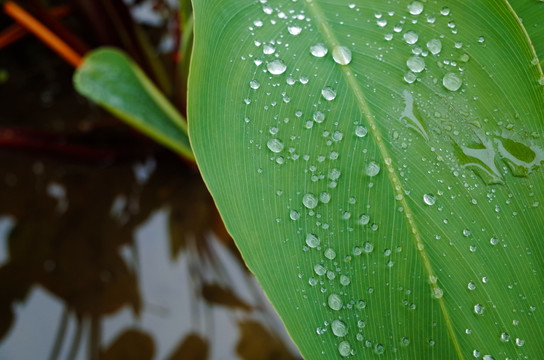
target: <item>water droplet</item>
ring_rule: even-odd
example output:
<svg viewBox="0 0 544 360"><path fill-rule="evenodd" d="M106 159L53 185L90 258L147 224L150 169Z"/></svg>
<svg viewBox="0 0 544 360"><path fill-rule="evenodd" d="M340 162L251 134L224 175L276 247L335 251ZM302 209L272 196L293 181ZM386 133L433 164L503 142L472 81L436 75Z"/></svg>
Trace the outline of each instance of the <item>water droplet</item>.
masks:
<svg viewBox="0 0 544 360"><path fill-rule="evenodd" d="M318 282L319 281L315 278L314 277L310 277L308 281L309 285L312 286L316 286Z"/></svg>
<svg viewBox="0 0 544 360"><path fill-rule="evenodd" d="M525 342L525 340L518 338L517 339L516 337L515 342L518 347L520 347L524 346Z"/></svg>
<svg viewBox="0 0 544 360"><path fill-rule="evenodd" d="M381 344L376 344L374 347L374 352L379 355L383 354L385 351L385 349L383 345Z"/></svg>
<svg viewBox="0 0 544 360"><path fill-rule="evenodd" d="M269 55L275 53L276 49L272 44L267 44L263 45L263 53L267 55Z"/></svg>
<svg viewBox="0 0 544 360"><path fill-rule="evenodd" d="M418 34L413 31L407 31L403 36L404 39L407 44L415 44L418 40Z"/></svg>
<svg viewBox="0 0 544 360"><path fill-rule="evenodd" d="M442 48L442 44L440 40L438 39L432 39L428 41L426 45L430 52L434 55L436 55L440 53Z"/></svg>
<svg viewBox="0 0 544 360"><path fill-rule="evenodd" d="M424 203L430 206L434 205L436 200L435 196L432 194L424 194L423 197Z"/></svg>
<svg viewBox="0 0 544 360"><path fill-rule="evenodd" d="M408 84L414 83L417 79L417 77L413 72L409 71L404 75L404 78L405 82L410 83Z"/></svg>
<svg viewBox="0 0 544 360"><path fill-rule="evenodd" d="M277 153L281 152L283 150L284 146L284 145L280 140L276 138L272 138L267 142L267 146L272 152Z"/></svg>
<svg viewBox="0 0 544 360"><path fill-rule="evenodd" d="M484 355L482 359L485 360L494 360L494 358L490 355Z"/></svg>
<svg viewBox="0 0 544 360"><path fill-rule="evenodd" d="M349 277L345 275L341 275L340 278L340 283L344 286L348 286L350 283L350 279Z"/></svg>
<svg viewBox="0 0 544 360"><path fill-rule="evenodd" d="M362 138L366 136L368 132L367 128L363 126L357 126L355 130L355 135L358 137Z"/></svg>
<svg viewBox="0 0 544 360"><path fill-rule="evenodd" d="M471 235L471 231L468 229L463 229L462 234L464 235L462 236L469 237Z"/></svg>
<svg viewBox="0 0 544 360"><path fill-rule="evenodd" d="M260 85L260 84L257 80L254 80L250 81L250 87L255 90L259 89Z"/></svg>
<svg viewBox="0 0 544 360"><path fill-rule="evenodd" d="M408 59L406 63L408 67L411 71L415 73L419 73L423 71L425 68L425 62L423 58L418 56L413 56Z"/></svg>
<svg viewBox="0 0 544 360"><path fill-rule="evenodd" d="M490 239L490 244L493 245L497 245L498 243L498 239L493 237Z"/></svg>
<svg viewBox="0 0 544 360"><path fill-rule="evenodd" d="M440 12L442 14L440 15L446 16L450 14L450 9L447 7L443 7Z"/></svg>
<svg viewBox="0 0 544 360"><path fill-rule="evenodd" d="M317 44L310 47L310 51L313 56L320 58L324 57L328 52L328 50L324 44L320 43Z"/></svg>
<svg viewBox="0 0 544 360"><path fill-rule="evenodd" d="M349 342L345 341L343 341L338 345L338 349L339 353L342 357L346 357L350 355L351 351L351 347Z"/></svg>
<svg viewBox="0 0 544 360"><path fill-rule="evenodd" d="M439 287L434 287L432 290L432 297L436 299L441 299L443 296L443 290Z"/></svg>
<svg viewBox="0 0 544 360"><path fill-rule="evenodd" d="M373 177L379 174L380 170L380 165L373 161L372 161L366 166L365 171L366 175Z"/></svg>
<svg viewBox="0 0 544 360"><path fill-rule="evenodd" d="M350 49L344 46L336 46L333 48L332 55L335 62L341 65L346 65L350 63L352 59L352 54Z"/></svg>
<svg viewBox="0 0 544 360"><path fill-rule="evenodd" d="M328 298L328 303L329 307L333 310L338 311L342 308L343 304L343 302L339 295L335 294L331 294Z"/></svg>
<svg viewBox="0 0 544 360"><path fill-rule="evenodd" d="M510 340L510 335L508 333L504 332L500 335L500 340L503 342L509 342Z"/></svg>
<svg viewBox="0 0 544 360"><path fill-rule="evenodd" d="M475 306L474 304L474 313L478 315L482 315L484 314L485 308L484 306L480 304L476 304Z"/></svg>
<svg viewBox="0 0 544 360"><path fill-rule="evenodd" d="M298 211L294 210L293 209L290 213L290 219L294 221L299 219L300 217L300 213Z"/></svg>
<svg viewBox="0 0 544 360"><path fill-rule="evenodd" d="M347 335L348 331L346 324L340 320L334 320L331 324L331 328L334 335L338 337L343 337Z"/></svg>
<svg viewBox="0 0 544 360"><path fill-rule="evenodd" d="M343 139L343 135L342 132L338 131L336 131L332 134L331 138L335 141L337 142L342 140Z"/></svg>
<svg viewBox="0 0 544 360"><path fill-rule="evenodd" d="M481 354L478 350L474 349L472 353L474 358L479 358Z"/></svg>
<svg viewBox="0 0 544 360"><path fill-rule="evenodd" d="M300 34L302 30L302 28L300 26L296 25L290 25L292 26L288 26L288 31L290 34L295 36Z"/></svg>
<svg viewBox="0 0 544 360"><path fill-rule="evenodd" d="M322 192L320 195L320 201L325 204L329 203L330 199L331 199L330 194L326 192Z"/></svg>
<svg viewBox="0 0 544 360"><path fill-rule="evenodd" d="M373 244L369 242L365 242L363 245L363 251L368 254L372 252L374 248L374 246Z"/></svg>
<svg viewBox="0 0 544 360"><path fill-rule="evenodd" d="M467 286L469 290L475 290L476 288L476 286L474 282L470 281Z"/></svg>
<svg viewBox="0 0 544 360"><path fill-rule="evenodd" d="M309 209L313 209L318 206L318 201L314 194L310 193L308 193L303 196L303 200L302 201L304 206Z"/></svg>
<svg viewBox="0 0 544 360"><path fill-rule="evenodd" d="M324 255L327 259L332 260L336 258L336 253L332 248L328 248L324 251Z"/></svg>
<svg viewBox="0 0 544 360"><path fill-rule="evenodd" d="M268 71L273 75L279 75L284 73L287 67L286 66L279 58L268 63L267 66Z"/></svg>
<svg viewBox="0 0 544 360"><path fill-rule="evenodd" d="M308 233L305 241L307 245L311 248L315 248L319 246L320 242L320 240L316 235Z"/></svg>
<svg viewBox="0 0 544 360"><path fill-rule="evenodd" d="M321 276L325 274L326 273L326 269L323 265L319 264L316 264L314 267L314 271L317 275Z"/></svg>
<svg viewBox="0 0 544 360"><path fill-rule="evenodd" d="M313 120L317 123L321 123L323 122L325 118L325 114L320 111L316 111L313 115Z"/></svg>
<svg viewBox="0 0 544 360"><path fill-rule="evenodd" d="M401 346L405 347L409 345L410 341L407 337L403 337L400 342Z"/></svg>
<svg viewBox="0 0 544 360"><path fill-rule="evenodd" d="M424 8L423 4L419 1L414 1L408 5L408 9L411 15L418 15L422 13L424 9Z"/></svg>
<svg viewBox="0 0 544 360"><path fill-rule="evenodd" d="M368 224L370 219L369 215L363 214L359 217L357 223L361 225L366 225Z"/></svg>
<svg viewBox="0 0 544 360"><path fill-rule="evenodd" d="M334 100L336 97L336 91L330 87L327 87L322 90L322 96L326 99L324 100L330 101Z"/></svg>
<svg viewBox="0 0 544 360"><path fill-rule="evenodd" d="M442 81L445 88L451 91L457 91L462 85L462 81L458 76L457 74L453 73L448 73L446 74L445 74Z"/></svg>

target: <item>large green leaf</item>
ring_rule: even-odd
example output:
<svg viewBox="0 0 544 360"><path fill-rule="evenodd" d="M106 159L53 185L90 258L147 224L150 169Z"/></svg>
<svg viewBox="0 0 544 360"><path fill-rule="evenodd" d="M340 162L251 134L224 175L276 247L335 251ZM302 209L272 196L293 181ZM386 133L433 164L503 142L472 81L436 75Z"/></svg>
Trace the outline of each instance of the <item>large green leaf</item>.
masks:
<svg viewBox="0 0 544 360"><path fill-rule="evenodd" d="M193 159L186 128L186 122L179 113L134 62L121 51L111 48L101 48L88 54L83 63L77 70L74 76L74 85L79 92L105 108L112 113L164 145L176 151L188 159Z"/></svg>
<svg viewBox="0 0 544 360"><path fill-rule="evenodd" d="M449 1L233 0L195 0L195 45L189 84L189 132L198 165L228 227L251 270L255 273L305 359L359 358L416 359L539 359L544 352L544 241L544 172L539 168L544 158L544 87L537 82L543 75L527 35L508 3L502 0Z"/></svg>
<svg viewBox="0 0 544 360"><path fill-rule="evenodd" d="M530 37L541 65L544 61L544 1L538 0L511 0L510 3L522 21Z"/></svg>

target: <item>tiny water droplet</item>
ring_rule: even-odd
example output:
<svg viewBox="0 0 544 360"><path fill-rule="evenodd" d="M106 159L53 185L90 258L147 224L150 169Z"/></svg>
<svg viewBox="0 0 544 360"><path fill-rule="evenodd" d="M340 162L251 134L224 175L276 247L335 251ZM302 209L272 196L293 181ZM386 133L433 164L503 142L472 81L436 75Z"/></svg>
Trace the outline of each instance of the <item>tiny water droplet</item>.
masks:
<svg viewBox="0 0 544 360"><path fill-rule="evenodd" d="M336 97L336 91L330 87L327 87L322 90L322 96L326 99L324 100L330 101L334 100Z"/></svg>
<svg viewBox="0 0 544 360"><path fill-rule="evenodd" d="M518 347L520 347L524 346L525 342L525 340L518 338L517 339L516 337L515 342Z"/></svg>
<svg viewBox="0 0 544 360"><path fill-rule="evenodd" d="M282 151L284 147L284 145L280 140L276 138L272 138L267 142L267 146L269 149L270 150L275 153L278 153Z"/></svg>
<svg viewBox="0 0 544 360"><path fill-rule="evenodd" d="M379 355L383 354L385 351L385 349L383 345L381 344L376 344L374 347L374 352Z"/></svg>
<svg viewBox="0 0 544 360"><path fill-rule="evenodd" d="M347 335L348 331L346 324L343 321L339 320L334 320L331 324L331 328L334 335L338 337L343 337Z"/></svg>
<svg viewBox="0 0 544 360"><path fill-rule="evenodd" d="M310 47L310 53L314 56L320 58L324 57L328 52L328 50L324 44L320 43L319 43Z"/></svg>
<svg viewBox="0 0 544 360"><path fill-rule="evenodd" d="M500 335L500 340L503 342L509 342L510 340L510 335L508 333L504 332Z"/></svg>
<svg viewBox="0 0 544 360"><path fill-rule="evenodd" d="M343 304L343 302L339 295L335 294L331 294L328 298L328 306L333 310L338 311L342 308Z"/></svg>
<svg viewBox="0 0 544 360"><path fill-rule="evenodd" d="M370 219L369 215L363 214L359 217L358 224L363 225L367 225L369 223Z"/></svg>
<svg viewBox="0 0 544 360"><path fill-rule="evenodd" d="M462 85L462 81L458 76L457 74L453 73L448 73L446 74L445 74L442 81L445 88L451 91L457 91Z"/></svg>
<svg viewBox="0 0 544 360"><path fill-rule="evenodd" d="M267 68L270 73L274 75L279 75L284 73L287 67L286 66L280 59L277 59L272 61L267 64Z"/></svg>
<svg viewBox="0 0 544 360"><path fill-rule="evenodd" d="M250 87L255 90L259 89L260 85L260 84L257 80L254 80L250 81Z"/></svg>
<svg viewBox="0 0 544 360"><path fill-rule="evenodd" d="M345 275L341 275L340 278L340 283L344 286L348 286L350 283L350 279L349 277Z"/></svg>
<svg viewBox="0 0 544 360"><path fill-rule="evenodd" d="M326 273L326 269L323 265L319 264L316 264L314 267L314 271L317 275L321 276L325 274Z"/></svg>
<svg viewBox="0 0 544 360"><path fill-rule="evenodd" d="M424 203L430 206L434 205L436 200L435 196L432 194L424 194L423 197Z"/></svg>
<svg viewBox="0 0 544 360"><path fill-rule="evenodd" d="M350 63L352 59L352 54L350 49L344 46L336 46L333 48L332 55L335 62L341 65L346 65Z"/></svg>
<svg viewBox="0 0 544 360"><path fill-rule="evenodd" d="M331 198L329 193L327 192L322 192L320 195L320 201L325 204L329 203L329 202Z"/></svg>
<svg viewBox="0 0 544 360"><path fill-rule="evenodd" d="M467 286L469 290L475 290L476 288L476 287L475 283L471 281L472 282L469 282Z"/></svg>
<svg viewBox="0 0 544 360"><path fill-rule="evenodd" d="M410 341L407 337L403 337L400 342L401 344L401 346L405 347L409 345Z"/></svg>
<svg viewBox="0 0 544 360"><path fill-rule="evenodd" d="M464 235L462 236L469 237L471 235L471 231L468 229L463 229L462 234Z"/></svg>
<svg viewBox="0 0 544 360"><path fill-rule="evenodd" d="M368 254L372 252L374 248L374 246L373 244L369 242L365 242L363 245L363 251Z"/></svg>
<svg viewBox="0 0 544 360"><path fill-rule="evenodd" d="M291 220L295 221L299 219L300 218L300 214L298 211L294 210L293 210L290 212L290 216Z"/></svg>

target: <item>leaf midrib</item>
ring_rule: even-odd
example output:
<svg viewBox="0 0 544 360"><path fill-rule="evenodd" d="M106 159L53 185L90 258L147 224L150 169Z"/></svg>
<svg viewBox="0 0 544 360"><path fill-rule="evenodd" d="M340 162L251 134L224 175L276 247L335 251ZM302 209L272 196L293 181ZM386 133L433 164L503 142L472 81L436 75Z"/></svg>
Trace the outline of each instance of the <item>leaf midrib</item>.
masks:
<svg viewBox="0 0 544 360"><path fill-rule="evenodd" d="M427 280L432 277L437 278L431 264L415 220L415 216L404 196L404 189L401 183L399 176L396 171L391 157L383 141L383 137L372 114L365 96L362 90L353 74L349 65L342 65L340 68L349 88L353 93L360 111L367 121L371 131L370 131L387 168L387 173L396 198L399 198L404 210L404 214L414 241L417 251L421 258L427 273ZM340 45L328 23L321 9L314 0L306 0L304 3L309 11L313 16L319 30L322 34L327 45L332 49ZM460 360L465 360L452 323L450 315L442 297L435 300L440 304L441 313L444 319L448 333L453 344L457 355ZM441 290L437 284L429 281L432 293Z"/></svg>

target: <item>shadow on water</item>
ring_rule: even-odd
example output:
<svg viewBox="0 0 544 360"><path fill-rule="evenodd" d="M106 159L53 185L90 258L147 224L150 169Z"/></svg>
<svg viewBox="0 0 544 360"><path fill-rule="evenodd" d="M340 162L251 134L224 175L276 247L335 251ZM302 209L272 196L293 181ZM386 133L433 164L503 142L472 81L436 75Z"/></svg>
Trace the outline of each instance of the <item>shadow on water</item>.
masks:
<svg viewBox="0 0 544 360"><path fill-rule="evenodd" d="M0 330L0 359L185 359L298 359L297 351L284 332L283 327L235 248L197 171L174 155L143 138L74 93L71 83L71 70L34 39L30 38L11 46L8 56L0 56L0 71L6 75L0 85Z"/></svg>

